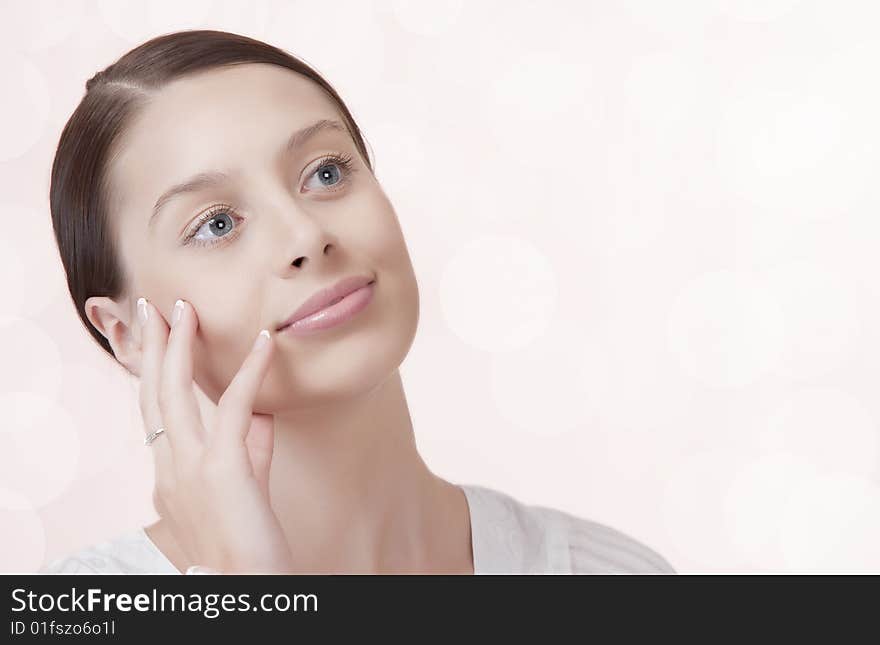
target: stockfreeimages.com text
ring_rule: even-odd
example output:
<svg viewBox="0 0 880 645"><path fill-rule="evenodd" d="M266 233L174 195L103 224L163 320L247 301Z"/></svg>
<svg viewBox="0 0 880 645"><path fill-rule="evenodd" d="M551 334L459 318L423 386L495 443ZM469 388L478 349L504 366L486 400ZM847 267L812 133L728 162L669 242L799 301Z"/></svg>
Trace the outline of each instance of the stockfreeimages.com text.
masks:
<svg viewBox="0 0 880 645"><path fill-rule="evenodd" d="M150 594L105 593L99 588L91 588L79 593L74 586L69 593L64 592L59 594L43 593L39 594L20 588L12 590L13 612L32 611L92 612L127 611L153 612L176 611L201 612L206 618L216 618L220 612L249 611L283 612L290 611L317 611L317 596L313 594L262 594L256 604L251 604L250 594L187 593L160 593L154 588Z"/></svg>

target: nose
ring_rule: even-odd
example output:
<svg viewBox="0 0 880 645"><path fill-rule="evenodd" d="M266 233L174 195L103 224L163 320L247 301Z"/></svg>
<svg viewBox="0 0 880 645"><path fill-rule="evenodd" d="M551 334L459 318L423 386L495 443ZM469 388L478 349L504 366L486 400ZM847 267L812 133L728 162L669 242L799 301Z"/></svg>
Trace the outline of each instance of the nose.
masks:
<svg viewBox="0 0 880 645"><path fill-rule="evenodd" d="M280 248L278 259L280 274L288 273L295 269L301 269L310 261L315 261L330 253L334 246L332 234L318 216L304 208L288 197L283 204L283 210L279 210L281 223L274 238L279 242Z"/></svg>

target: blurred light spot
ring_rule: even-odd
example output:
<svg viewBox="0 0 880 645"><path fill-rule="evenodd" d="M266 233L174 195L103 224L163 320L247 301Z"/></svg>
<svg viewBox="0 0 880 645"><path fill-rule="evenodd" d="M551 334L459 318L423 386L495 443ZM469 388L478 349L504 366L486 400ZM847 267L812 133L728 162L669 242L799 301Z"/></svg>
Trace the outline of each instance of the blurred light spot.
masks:
<svg viewBox="0 0 880 645"><path fill-rule="evenodd" d="M591 87L593 73L587 60L566 55L564 51L542 50L529 50L506 61L486 83L482 100L483 118L498 147L498 156L508 164L515 163L529 167L536 172L535 181L554 181L555 161L564 166L573 160L575 141L588 139L587 133L596 126L590 121L599 121L602 112L601 97L594 94Z"/></svg>
<svg viewBox="0 0 880 645"><path fill-rule="evenodd" d="M876 482L846 474L836 474L817 477L797 489L782 512L780 544L785 560L792 571L799 573L876 573L880 568L880 488Z"/></svg>
<svg viewBox="0 0 880 645"><path fill-rule="evenodd" d="M5 323L0 329L0 354L3 358L6 369L0 371L0 394L13 390L22 390L41 394L50 399L56 399L59 394L62 378L62 357L55 340L32 320L15 317L5 318Z"/></svg>
<svg viewBox="0 0 880 645"><path fill-rule="evenodd" d="M0 122L0 162L10 161L27 153L38 141L44 133L51 108L51 99L48 84L42 71L31 61L13 51L6 51L4 56L0 58L0 84L4 89L3 118Z"/></svg>
<svg viewBox="0 0 880 645"><path fill-rule="evenodd" d="M774 367L778 362L784 334L782 313L774 293L756 276L745 272L722 270L702 275L684 286L671 305L667 324L669 349L680 366L691 378L716 387L742 387L758 379Z"/></svg>
<svg viewBox="0 0 880 645"><path fill-rule="evenodd" d="M780 90L750 94L733 101L722 113L717 140L717 159L719 171L736 194L765 210L782 212L795 220L799 218L827 219L843 217L863 200L873 178L872 172L880 155L875 147L864 146L865 132L853 111L837 97L827 92L800 95Z"/></svg>
<svg viewBox="0 0 880 645"><path fill-rule="evenodd" d="M14 3L10 2L4 3L3 12L3 19L0 23L0 35L6 48L30 53L41 52L64 43L71 33L82 27L82 21L87 15L83 0L66 0L62 3L55 0L31 0L27 2Z"/></svg>
<svg viewBox="0 0 880 645"><path fill-rule="evenodd" d="M668 51L657 51L638 56L632 62L624 83L627 105L627 109L643 122L652 124L659 128L684 124L694 116L698 108L705 99L706 84L701 82L702 73L697 69L697 64L674 52Z"/></svg>
<svg viewBox="0 0 880 645"><path fill-rule="evenodd" d="M738 565L736 554L730 552L730 534L725 523L725 509L721 503L734 477L736 465L727 461L722 454L698 450L685 456L672 468L663 488L662 507L664 528L669 538L669 543L675 545L675 552L669 554L669 558L687 563L687 569L680 572L721 572L734 570Z"/></svg>
<svg viewBox="0 0 880 645"><path fill-rule="evenodd" d="M0 394L0 407L4 412L4 431L0 433L0 485L26 497L34 507L43 506L63 493L72 482L76 474L80 449L76 428L69 414L52 400L33 392L15 391Z"/></svg>
<svg viewBox="0 0 880 645"><path fill-rule="evenodd" d="M160 34L168 33L184 29L194 29L203 28L204 21L209 17L214 4L213 0L193 0L186 2L178 2L171 0L99 0L98 6L104 22L114 34L127 41L139 44Z"/></svg>
<svg viewBox="0 0 880 645"><path fill-rule="evenodd" d="M777 20L784 17L800 4L802 0L715 0L715 3L723 14L730 18L748 22L767 22Z"/></svg>
<svg viewBox="0 0 880 645"><path fill-rule="evenodd" d="M776 265L764 271L765 283L775 294L775 300L784 317L785 331L780 360L775 369L775 373L794 380L810 379L824 375L841 366L847 360L855 357L862 341L862 297L857 288L856 279L829 264L804 259Z"/></svg>
<svg viewBox="0 0 880 645"><path fill-rule="evenodd" d="M725 525L731 542L740 554L756 567L769 570L780 570L781 556L776 547L781 527L781 515L792 494L811 478L814 472L810 463L799 455L782 452L770 452L759 455L753 462L742 465L731 483L725 499Z"/></svg>
<svg viewBox="0 0 880 645"><path fill-rule="evenodd" d="M652 31L669 35L670 37L695 38L704 33L709 24L717 18L718 11L714 3L700 0L668 0L664 2L657 2L653 0L621 0L620 4L633 20Z"/></svg>
<svg viewBox="0 0 880 645"><path fill-rule="evenodd" d="M0 487L0 526L3 530L3 547L0 551L0 573L35 573L43 564L46 546L46 537L43 522L29 501L18 492Z"/></svg>
<svg viewBox="0 0 880 645"><path fill-rule="evenodd" d="M853 395L842 390L828 387L812 387L798 390L788 395L769 418L758 438L763 451L783 451L808 461L817 472L845 472L851 475L871 477L880 465L880 427L867 408Z"/></svg>
<svg viewBox="0 0 880 645"><path fill-rule="evenodd" d="M382 92L382 85L387 78L396 76L396 69L404 64L400 52L386 45L387 27L377 20L374 3L357 0L334 0L331 11L309 2L299 0L273 4L270 9L272 18L265 36L267 40L293 54L314 68L333 85L355 117L359 119L360 105L373 106L371 97ZM386 105L383 93L382 103Z"/></svg>
<svg viewBox="0 0 880 645"><path fill-rule="evenodd" d="M0 240L0 291L5 295L0 306L0 320L9 315L28 317L39 313L51 305L70 300L50 217L45 210L18 202L7 201L0 203L0 213L7 214L14 218L15 233L14 247L5 240Z"/></svg>
<svg viewBox="0 0 880 645"><path fill-rule="evenodd" d="M25 305L25 290L26 284L24 266L25 259L20 253L16 245L10 243L10 237L0 237L0 291L4 295L0 302L0 326L14 324L15 320L22 315Z"/></svg>
<svg viewBox="0 0 880 645"><path fill-rule="evenodd" d="M408 128L406 123L381 121L370 126L369 135L370 145L380 152L376 162L376 175L381 178L382 185L394 186L398 190L404 191L412 188L415 182L426 179L425 165L427 148L418 127Z"/></svg>
<svg viewBox="0 0 880 645"><path fill-rule="evenodd" d="M557 318L556 324L546 333L524 348L494 356L491 368L491 387L494 400L502 416L513 426L527 434L545 437L564 434L581 425L585 425L596 416L607 399L609 358L605 349L596 337L585 332L583 328Z"/></svg>
<svg viewBox="0 0 880 645"><path fill-rule="evenodd" d="M139 446L145 433L143 420L138 404L139 381L133 377L126 377L115 362L107 361L93 362L65 362L65 386L61 397L64 409L75 419L79 428L78 435L81 452L78 467L78 477L83 478L97 476L112 468L123 459L126 446L133 447ZM101 422L95 422L94 411L97 402L101 405ZM123 423L128 418L130 423Z"/></svg>
<svg viewBox="0 0 880 645"><path fill-rule="evenodd" d="M462 12L463 0L433 0L429 3L409 0L393 0L393 7L394 16L403 29L417 35L424 36L433 36L450 31L451 27L456 24Z"/></svg>
<svg viewBox="0 0 880 645"><path fill-rule="evenodd" d="M486 351L501 352L523 347L545 332L555 314L557 295L555 269L543 252L529 242L513 236L489 235L466 242L448 263L441 278L440 295L445 319L451 330L467 344Z"/></svg>

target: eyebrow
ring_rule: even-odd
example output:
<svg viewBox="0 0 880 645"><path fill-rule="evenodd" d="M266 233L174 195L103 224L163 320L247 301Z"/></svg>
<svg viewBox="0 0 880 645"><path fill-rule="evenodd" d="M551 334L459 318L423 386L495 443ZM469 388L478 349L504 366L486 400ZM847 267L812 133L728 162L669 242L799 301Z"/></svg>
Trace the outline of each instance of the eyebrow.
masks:
<svg viewBox="0 0 880 645"><path fill-rule="evenodd" d="M222 171L208 171L199 173L180 183L174 185L164 192L156 201L147 228L152 228L156 217L165 205L173 199L181 194L201 191L206 189L229 181L231 175ZM279 155L290 154L321 132L329 130L344 131L348 129L338 120L322 119L312 124L295 131L279 151Z"/></svg>

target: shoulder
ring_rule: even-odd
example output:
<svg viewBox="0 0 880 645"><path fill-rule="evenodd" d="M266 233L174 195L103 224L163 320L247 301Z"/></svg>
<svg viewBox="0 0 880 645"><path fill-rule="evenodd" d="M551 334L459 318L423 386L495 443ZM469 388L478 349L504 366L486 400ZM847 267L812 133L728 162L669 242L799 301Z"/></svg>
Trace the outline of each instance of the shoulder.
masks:
<svg viewBox="0 0 880 645"><path fill-rule="evenodd" d="M81 574L106 573L112 574L178 573L151 542L142 529L138 528L116 536L110 539L90 545L66 556L54 559L43 566L37 573Z"/></svg>
<svg viewBox="0 0 880 645"><path fill-rule="evenodd" d="M475 485L465 485L466 490L480 512L480 524L477 528L479 540L474 547L484 569L493 572L498 571L532 573L676 573L671 565L655 551L640 541L608 525L554 508L523 502L502 491Z"/></svg>
<svg viewBox="0 0 880 645"><path fill-rule="evenodd" d="M565 548L570 561L571 573L649 573L666 574L677 573L668 561L655 550L631 536L615 528L597 521L581 517L556 509L540 506L532 506L533 510L545 518L549 525L554 526L561 536L560 542Z"/></svg>

